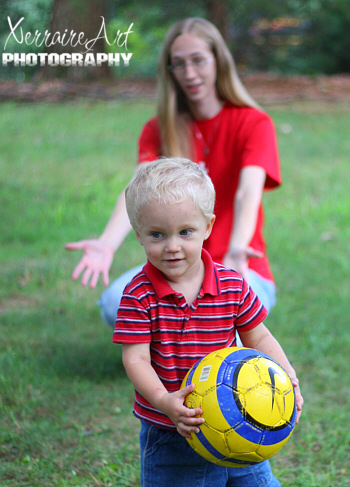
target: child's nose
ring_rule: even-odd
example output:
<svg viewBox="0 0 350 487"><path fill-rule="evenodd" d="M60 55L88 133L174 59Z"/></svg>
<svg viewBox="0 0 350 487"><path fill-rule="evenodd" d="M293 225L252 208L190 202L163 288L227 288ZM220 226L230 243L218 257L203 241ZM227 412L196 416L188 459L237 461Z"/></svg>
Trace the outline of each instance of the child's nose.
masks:
<svg viewBox="0 0 350 487"><path fill-rule="evenodd" d="M178 239L176 236L172 236L174 237L169 237L167 241L166 250L167 252L172 253L176 252L180 250L180 247Z"/></svg>

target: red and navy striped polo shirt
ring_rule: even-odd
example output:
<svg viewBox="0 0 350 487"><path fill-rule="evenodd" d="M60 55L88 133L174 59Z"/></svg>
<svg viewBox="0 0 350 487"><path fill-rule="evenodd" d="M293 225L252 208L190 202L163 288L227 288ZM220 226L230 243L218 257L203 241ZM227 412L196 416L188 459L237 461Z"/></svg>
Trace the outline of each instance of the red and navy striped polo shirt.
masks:
<svg viewBox="0 0 350 487"><path fill-rule="evenodd" d="M126 287L119 307L113 339L114 343L150 343L150 349L152 365L166 388L170 393L178 390L185 375L195 362L212 351L236 345L236 329L247 331L253 329L265 319L267 312L258 298L239 274L219 264L214 263L208 253L203 249L202 258L206 268L202 287L196 300L189 307L183 295L173 290L161 272L148 262ZM176 429L170 419L151 405L136 391L134 409L136 417L162 428Z"/></svg>

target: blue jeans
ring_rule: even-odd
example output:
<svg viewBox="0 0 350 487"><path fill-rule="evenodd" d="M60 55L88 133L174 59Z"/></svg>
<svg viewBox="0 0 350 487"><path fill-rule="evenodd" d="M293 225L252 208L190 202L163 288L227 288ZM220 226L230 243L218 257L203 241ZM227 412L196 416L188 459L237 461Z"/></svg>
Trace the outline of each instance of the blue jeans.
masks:
<svg viewBox="0 0 350 487"><path fill-rule="evenodd" d="M122 295L125 287L132 279L136 274L142 270L144 264L143 264L127 271L123 274L110 285L101 295L100 300L97 302L101 309L101 316L107 325L108 325L114 329L117 313Z"/></svg>
<svg viewBox="0 0 350 487"><path fill-rule="evenodd" d="M280 482L273 476L268 460L252 466L239 468L224 467L217 465L206 460L199 455L192 449L184 438L176 432L163 429L141 422L140 444L141 448L141 487L148 487L276 487L280 487Z"/></svg>
<svg viewBox="0 0 350 487"><path fill-rule="evenodd" d="M117 313L121 298L125 287L132 279L136 274L142 270L143 264L130 270L123 274L108 287L102 294L98 303L101 309L101 315L103 319L108 325L114 329ZM274 282L263 278L254 271L248 269L249 275L249 283L254 291L258 296L268 311L275 305L275 296L276 290Z"/></svg>

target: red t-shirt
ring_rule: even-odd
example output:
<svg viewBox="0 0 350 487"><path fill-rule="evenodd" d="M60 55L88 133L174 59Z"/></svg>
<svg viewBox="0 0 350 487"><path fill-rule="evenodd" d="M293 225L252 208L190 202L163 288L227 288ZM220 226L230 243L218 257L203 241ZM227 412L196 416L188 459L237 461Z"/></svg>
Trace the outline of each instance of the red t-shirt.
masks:
<svg viewBox="0 0 350 487"><path fill-rule="evenodd" d="M227 252L231 235L234 218L233 206L241 169L247 166L258 166L264 168L266 175L265 190L273 189L281 183L281 176L276 137L273 123L270 117L265 113L253 108L239 107L226 103L220 113L212 119L196 121L192 125L192 129L195 152L192 158L195 162L203 164L212 180L216 191L216 203L215 208L216 220L210 237L204 243L204 248L209 251L214 261L222 263L224 257ZM160 151L160 136L156 117L153 117L144 127L139 140L139 162L151 161L162 155ZM248 266L264 278L274 280L265 254L266 248L263 232L264 217L262 204L260 206L256 227L250 246L264 253L264 258L255 259L249 259ZM200 132L210 149L209 154L205 155L205 144L196 137L196 130Z"/></svg>
<svg viewBox="0 0 350 487"><path fill-rule="evenodd" d="M202 256L205 267L205 274L201 289L195 301L189 306L184 296L173 290L161 272L148 262L125 288L118 311L113 339L113 343L150 343L150 350L152 366L167 390L173 392L179 390L182 380L194 363L212 351L236 345L236 330L248 331L253 329L265 319L267 312L257 296L238 273L219 264L214 264L209 254L203 249ZM168 417L154 407L136 391L135 395L134 414L139 418L158 427L175 429L174 425Z"/></svg>

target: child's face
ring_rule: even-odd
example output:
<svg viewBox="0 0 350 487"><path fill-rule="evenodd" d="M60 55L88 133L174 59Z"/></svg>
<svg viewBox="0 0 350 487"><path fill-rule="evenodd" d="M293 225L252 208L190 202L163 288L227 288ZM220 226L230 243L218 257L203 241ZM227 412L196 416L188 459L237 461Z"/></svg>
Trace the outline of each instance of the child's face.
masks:
<svg viewBox="0 0 350 487"><path fill-rule="evenodd" d="M142 222L141 227L136 234L139 241L144 247L148 259L156 268L160 270L169 282L179 282L183 279L190 279L195 273L201 269L201 254L203 242L210 234L215 219L214 215L208 224L203 215L189 197L184 202L172 205L162 205L154 201L142 209L140 220Z"/></svg>

